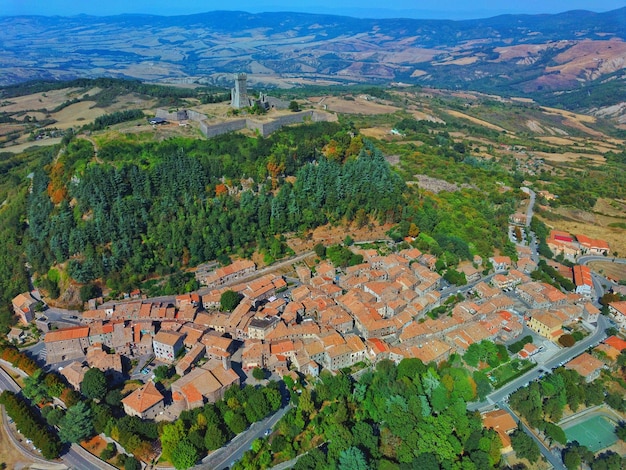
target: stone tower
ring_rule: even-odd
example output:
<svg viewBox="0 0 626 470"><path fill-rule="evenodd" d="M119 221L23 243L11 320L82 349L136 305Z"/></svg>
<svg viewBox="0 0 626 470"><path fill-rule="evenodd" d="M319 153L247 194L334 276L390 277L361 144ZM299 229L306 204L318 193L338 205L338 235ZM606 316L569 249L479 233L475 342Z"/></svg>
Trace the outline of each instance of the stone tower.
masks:
<svg viewBox="0 0 626 470"><path fill-rule="evenodd" d="M234 75L235 87L231 91L231 107L238 109L250 106L249 101L247 94L247 77L245 73L238 73Z"/></svg>

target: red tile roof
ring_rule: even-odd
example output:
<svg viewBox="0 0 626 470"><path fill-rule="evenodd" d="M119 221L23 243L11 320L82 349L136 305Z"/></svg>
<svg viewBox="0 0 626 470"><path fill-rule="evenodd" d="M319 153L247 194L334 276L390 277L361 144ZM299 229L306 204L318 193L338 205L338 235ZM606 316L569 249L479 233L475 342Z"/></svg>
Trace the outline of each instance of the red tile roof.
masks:
<svg viewBox="0 0 626 470"><path fill-rule="evenodd" d="M68 340L84 338L88 337L89 331L89 326L77 326L79 327L74 327L57 330L46 333L44 342L47 343Z"/></svg>
<svg viewBox="0 0 626 470"><path fill-rule="evenodd" d="M626 341L622 340L623 339L616 337L618 336L611 336L604 341L604 343L609 345L618 350L618 351L622 351L626 349Z"/></svg>
<svg viewBox="0 0 626 470"><path fill-rule="evenodd" d="M164 399L163 395L156 389L156 387L151 381L142 387L136 390L122 400L123 404L131 408L141 414Z"/></svg>

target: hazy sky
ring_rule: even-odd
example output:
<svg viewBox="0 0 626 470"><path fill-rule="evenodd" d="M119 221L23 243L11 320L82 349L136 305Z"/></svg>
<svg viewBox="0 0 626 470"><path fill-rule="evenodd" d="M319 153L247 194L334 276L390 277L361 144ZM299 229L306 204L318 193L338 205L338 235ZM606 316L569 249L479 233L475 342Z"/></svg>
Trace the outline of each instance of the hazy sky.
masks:
<svg viewBox="0 0 626 470"><path fill-rule="evenodd" d="M27 14L50 15L75 15L83 13L93 15L113 15L125 13L145 13L163 15L182 15L217 10L239 10L251 12L278 11L293 11L336 14L360 17L399 17L460 19L488 17L506 13L554 13L577 9L583 9L598 12L606 11L626 6L626 0L526 0L522 2L512 2L504 0L446 0L442 1L424 0L395 0L384 2L377 0L242 0L228 2L208 0L5 0L0 0L0 16L6 16Z"/></svg>

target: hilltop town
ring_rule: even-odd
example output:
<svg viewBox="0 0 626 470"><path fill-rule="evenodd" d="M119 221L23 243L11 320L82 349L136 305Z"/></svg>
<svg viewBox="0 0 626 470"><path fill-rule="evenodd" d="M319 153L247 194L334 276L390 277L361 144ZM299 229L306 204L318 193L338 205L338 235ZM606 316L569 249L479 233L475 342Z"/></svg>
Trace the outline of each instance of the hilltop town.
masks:
<svg viewBox="0 0 626 470"><path fill-rule="evenodd" d="M160 399L138 401L134 394L123 400L126 412L143 418L172 419L182 411L221 399L226 389L250 379L253 369L264 369L279 379L287 375L317 377L321 370L361 369L387 358L397 363L406 358L417 358L426 363L440 363L456 353L463 355L471 345L485 340L508 344L530 330L547 341L524 349L518 354L524 359L560 348L558 339L567 332L582 331L585 335L592 331L601 311L593 303L596 296L589 268L577 264L574 269L552 262L577 285L575 291L565 293L549 284L532 280L529 275L538 267L532 246L517 244L517 262L506 256L495 256L485 261L475 255L473 262L462 269L469 286L451 286L436 271L437 257L410 247L382 255L376 248L350 248L363 262L342 269L323 259L311 268L302 262L293 266L296 276L288 282L283 275L269 274L246 281L257 269L253 262L244 260L197 275L208 293L177 295L173 303L141 298L141 292L130 293L128 301L103 303L101 298L88 302L92 308L80 314L80 326L50 330L44 336L46 363L55 367L77 390L88 367L100 368L116 381L131 376L147 382L140 392ZM157 391L151 381L152 370L159 365L172 366L179 377L168 390ZM14 308L24 324L34 320L30 308L35 302L27 292L14 299ZM547 243L581 253L574 241L553 230ZM242 301L231 311L222 311L220 300L227 290L238 294ZM610 308L614 321L624 329L626 315L625 302L614 302ZM601 255L606 245L578 235L579 244ZM8 339L23 342L23 331L13 328ZM47 331L45 319L35 321Z"/></svg>

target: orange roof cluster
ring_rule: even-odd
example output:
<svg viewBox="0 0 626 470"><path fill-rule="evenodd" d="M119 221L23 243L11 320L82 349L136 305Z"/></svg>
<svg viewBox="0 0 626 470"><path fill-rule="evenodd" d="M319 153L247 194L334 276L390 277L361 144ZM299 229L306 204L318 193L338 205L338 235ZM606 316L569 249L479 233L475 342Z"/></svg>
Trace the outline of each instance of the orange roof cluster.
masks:
<svg viewBox="0 0 626 470"><path fill-rule="evenodd" d="M583 246L590 249L600 250L604 250L608 251L610 249L608 244L606 241L599 239L593 239L588 237L584 235L576 235L577 241Z"/></svg>

